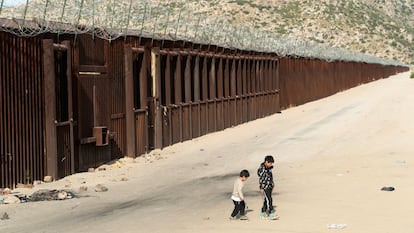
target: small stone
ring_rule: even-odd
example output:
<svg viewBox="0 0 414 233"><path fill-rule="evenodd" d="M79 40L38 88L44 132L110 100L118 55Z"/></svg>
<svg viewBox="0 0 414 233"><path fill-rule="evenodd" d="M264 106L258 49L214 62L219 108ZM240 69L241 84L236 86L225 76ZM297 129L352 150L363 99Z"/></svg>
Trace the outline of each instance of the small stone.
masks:
<svg viewBox="0 0 414 233"><path fill-rule="evenodd" d="M95 172L95 169L94 168L90 168L89 167L88 172Z"/></svg>
<svg viewBox="0 0 414 233"><path fill-rule="evenodd" d="M134 158L129 157L125 157L118 160L122 163L133 163L134 159Z"/></svg>
<svg viewBox="0 0 414 233"><path fill-rule="evenodd" d="M123 178L122 177L120 181L128 181L128 179L124 177Z"/></svg>
<svg viewBox="0 0 414 233"><path fill-rule="evenodd" d="M49 183L53 181L53 177L51 176L45 176L43 181L46 183Z"/></svg>
<svg viewBox="0 0 414 233"><path fill-rule="evenodd" d="M16 186L16 188L25 188L25 185L21 183L18 183Z"/></svg>
<svg viewBox="0 0 414 233"><path fill-rule="evenodd" d="M7 215L6 211L0 219L1 220L8 220L9 218L8 213Z"/></svg>
<svg viewBox="0 0 414 233"><path fill-rule="evenodd" d="M111 167L116 168L120 168L124 166L124 164L119 162L120 161L117 161L111 165Z"/></svg>
<svg viewBox="0 0 414 233"><path fill-rule="evenodd" d="M108 188L102 185L103 184L99 184L95 186L95 192L104 192L108 191Z"/></svg>
<svg viewBox="0 0 414 233"><path fill-rule="evenodd" d="M393 187L383 187L382 186L381 191L393 191L396 189Z"/></svg>
<svg viewBox="0 0 414 233"><path fill-rule="evenodd" d="M57 199L59 200L63 200L67 198L68 195L67 194L65 191L60 191L57 195Z"/></svg>
<svg viewBox="0 0 414 233"><path fill-rule="evenodd" d="M7 197L3 200L4 204L16 204L20 203L20 199L18 197L14 196L9 196Z"/></svg>
<svg viewBox="0 0 414 233"><path fill-rule="evenodd" d="M79 191L80 192L86 192L88 189L88 187L84 186L80 186Z"/></svg>
<svg viewBox="0 0 414 233"><path fill-rule="evenodd" d="M102 166L98 167L98 171L102 171L109 170L110 166L106 164L103 164L105 165L100 165Z"/></svg>
<svg viewBox="0 0 414 233"><path fill-rule="evenodd" d="M7 195L11 193L11 190L8 188L4 188L3 190L2 188L2 193L3 195Z"/></svg>
<svg viewBox="0 0 414 233"><path fill-rule="evenodd" d="M33 186L36 186L41 184L42 182L40 180L36 180L33 182Z"/></svg>

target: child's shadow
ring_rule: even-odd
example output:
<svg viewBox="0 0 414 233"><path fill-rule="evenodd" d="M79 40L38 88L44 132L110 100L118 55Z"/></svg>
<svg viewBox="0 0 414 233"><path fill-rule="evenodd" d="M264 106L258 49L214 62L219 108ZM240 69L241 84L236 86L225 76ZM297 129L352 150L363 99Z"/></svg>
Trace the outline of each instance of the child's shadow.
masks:
<svg viewBox="0 0 414 233"><path fill-rule="evenodd" d="M247 213L252 212L256 211L253 209L250 209L247 205L245 211ZM277 206L275 204L274 206L273 204L273 208L275 211ZM260 211L260 208L259 209Z"/></svg>

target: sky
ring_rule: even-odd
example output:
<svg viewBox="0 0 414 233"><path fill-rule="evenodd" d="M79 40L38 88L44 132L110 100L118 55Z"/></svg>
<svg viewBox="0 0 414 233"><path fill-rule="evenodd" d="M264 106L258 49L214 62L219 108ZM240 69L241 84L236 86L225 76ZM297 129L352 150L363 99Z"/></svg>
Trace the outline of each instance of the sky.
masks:
<svg viewBox="0 0 414 233"><path fill-rule="evenodd" d="M19 4L25 3L28 1L26 0L3 0L3 4L5 6L15 6ZM2 0L0 0L0 4L1 2Z"/></svg>

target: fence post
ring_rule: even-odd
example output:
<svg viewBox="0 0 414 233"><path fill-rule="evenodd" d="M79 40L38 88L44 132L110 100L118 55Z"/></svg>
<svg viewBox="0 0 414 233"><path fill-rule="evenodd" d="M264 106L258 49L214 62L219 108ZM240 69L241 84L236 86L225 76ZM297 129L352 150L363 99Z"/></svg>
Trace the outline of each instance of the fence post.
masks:
<svg viewBox="0 0 414 233"><path fill-rule="evenodd" d="M135 136L135 119L134 106L133 73L132 47L128 44L124 44L125 69L125 83L124 81L125 89L125 108L126 130L126 157L136 157Z"/></svg>
<svg viewBox="0 0 414 233"><path fill-rule="evenodd" d="M69 40L66 40L61 43L66 47L67 51L67 68L66 72L68 96L68 110L69 114L70 134L70 148L71 174L75 174L75 162L74 131L73 127L74 125L73 102L73 98L72 93L73 89L72 80L72 58L71 54L72 50L71 48L71 44Z"/></svg>
<svg viewBox="0 0 414 233"><path fill-rule="evenodd" d="M58 178L57 159L57 150L56 121L56 104L55 81L55 70L54 57L53 40L49 39L43 41L42 45L43 55L43 67L44 89L45 97L44 95L45 119L45 137L46 161L47 169L46 174L53 177L54 179Z"/></svg>
<svg viewBox="0 0 414 233"><path fill-rule="evenodd" d="M153 48L151 52L151 73L153 89L153 93L152 93L154 104L154 145L155 149L161 149L163 146L162 122L162 118L161 93L162 89L161 84L161 56L158 48Z"/></svg>

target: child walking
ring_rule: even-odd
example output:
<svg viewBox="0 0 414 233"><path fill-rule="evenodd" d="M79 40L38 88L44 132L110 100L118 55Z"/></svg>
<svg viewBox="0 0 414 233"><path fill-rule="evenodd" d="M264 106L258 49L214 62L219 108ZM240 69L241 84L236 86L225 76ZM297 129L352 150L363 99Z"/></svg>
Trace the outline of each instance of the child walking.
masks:
<svg viewBox="0 0 414 233"><path fill-rule="evenodd" d="M268 217L268 219L275 220L273 219L278 219L278 216L273 212L275 212L273 207L272 194L274 187L274 183L272 171L273 167L274 160L273 156L269 155L268 154L265 158L263 163L261 163L259 168L258 169L257 173L259 177L259 185L260 191L263 195L264 197L264 201L261 212L260 217L262 219L264 219Z"/></svg>
<svg viewBox="0 0 414 233"><path fill-rule="evenodd" d="M242 220L247 220L247 216L245 216L245 209L246 205L245 204L244 197L242 189L243 189L244 183L250 175L249 174L248 170L242 170L240 173L239 177L235 180L233 188L233 190L231 198L234 204L234 209L229 219L233 220L237 219L238 214L239 215L239 219Z"/></svg>

